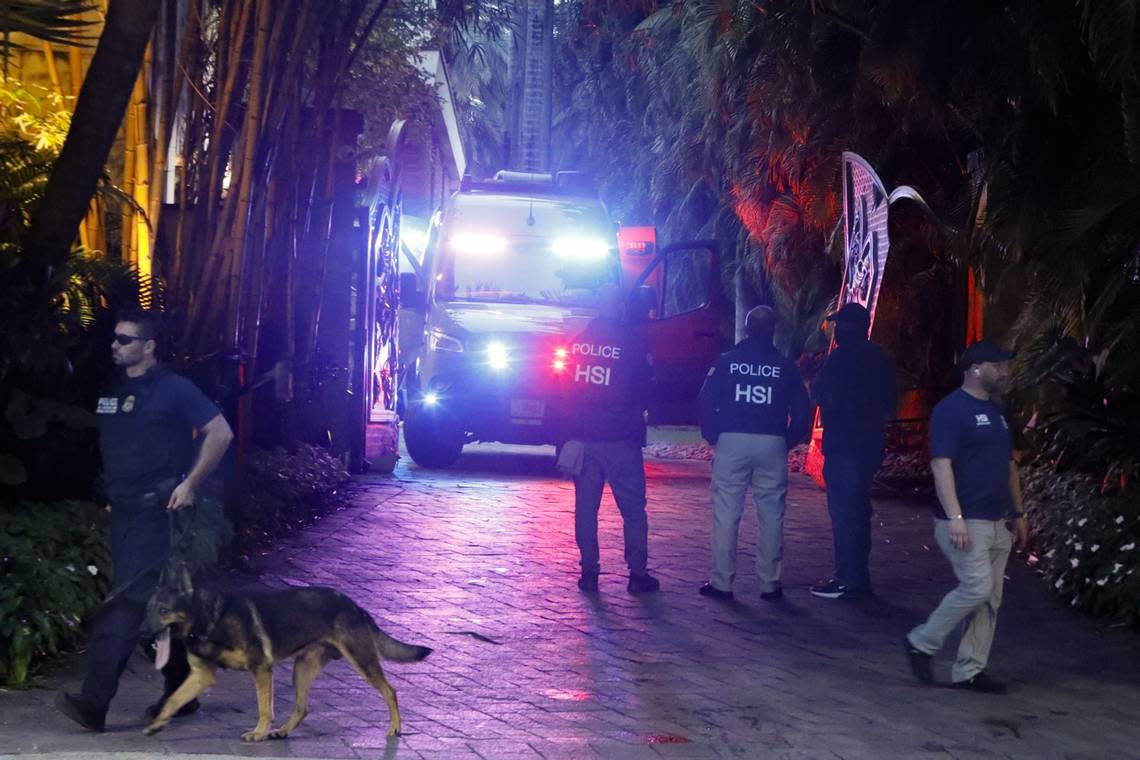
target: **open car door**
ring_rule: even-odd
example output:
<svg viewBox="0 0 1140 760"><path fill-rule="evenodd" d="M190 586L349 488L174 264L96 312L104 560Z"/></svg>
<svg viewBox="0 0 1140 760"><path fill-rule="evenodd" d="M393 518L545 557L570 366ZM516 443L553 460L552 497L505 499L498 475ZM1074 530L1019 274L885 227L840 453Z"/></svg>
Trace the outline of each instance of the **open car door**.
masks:
<svg viewBox="0 0 1140 760"><path fill-rule="evenodd" d="M650 401L650 424L695 424L697 420L697 396L708 370L721 351L721 304L725 301L720 295L718 249L716 241L688 241L661 247L656 257L635 282L634 292L649 300L647 329L656 370L655 392Z"/></svg>

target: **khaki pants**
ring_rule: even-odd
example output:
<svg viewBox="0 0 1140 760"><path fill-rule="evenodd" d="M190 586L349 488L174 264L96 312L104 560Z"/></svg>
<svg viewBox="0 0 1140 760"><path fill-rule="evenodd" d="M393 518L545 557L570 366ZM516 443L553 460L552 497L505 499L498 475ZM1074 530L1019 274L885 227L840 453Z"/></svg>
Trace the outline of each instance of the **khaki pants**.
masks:
<svg viewBox="0 0 1140 760"><path fill-rule="evenodd" d="M1004 521L966 520L970 541L967 550L958 549L951 544L949 536L949 520L935 520L935 536L938 544L951 563L960 585L947 594L925 622L910 632L908 639L917 650L933 655L939 650L950 633L963 621L967 621L951 674L954 683L968 680L986 668L995 631L997 612L1001 604L1005 569L1014 539Z"/></svg>
<svg viewBox="0 0 1140 760"><path fill-rule="evenodd" d="M711 485L713 513L711 585L722 591L731 591L735 575L739 523L743 513L746 488L751 485L759 526L756 566L761 592L770 592L779 589L782 567L783 531L788 476L786 442L782 436L734 433L723 433L717 439Z"/></svg>

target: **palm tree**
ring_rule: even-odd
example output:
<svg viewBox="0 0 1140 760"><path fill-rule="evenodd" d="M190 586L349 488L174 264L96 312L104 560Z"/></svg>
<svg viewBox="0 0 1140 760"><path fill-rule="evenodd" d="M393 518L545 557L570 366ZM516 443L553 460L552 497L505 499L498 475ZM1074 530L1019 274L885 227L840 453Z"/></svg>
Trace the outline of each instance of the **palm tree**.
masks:
<svg viewBox="0 0 1140 760"><path fill-rule="evenodd" d="M143 61L144 54L162 4L148 0L110 0L102 34L82 86L67 139L48 181L43 200L35 214L26 241L26 253L34 265L50 268L59 266L67 259L80 222L86 214L101 176Z"/></svg>

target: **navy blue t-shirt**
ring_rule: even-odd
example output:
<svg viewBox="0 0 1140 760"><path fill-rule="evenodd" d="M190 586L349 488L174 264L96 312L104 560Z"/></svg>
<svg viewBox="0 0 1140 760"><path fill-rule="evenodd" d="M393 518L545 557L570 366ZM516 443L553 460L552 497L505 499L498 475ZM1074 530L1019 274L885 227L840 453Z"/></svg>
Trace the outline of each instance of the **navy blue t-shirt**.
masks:
<svg viewBox="0 0 1140 760"><path fill-rule="evenodd" d="M1012 456L1012 441L1010 431L1001 406L994 402L980 400L959 388L940 401L933 411L931 423L931 457L951 459L957 496L965 519L999 520L1014 508L1010 487L1010 463ZM934 508L935 517L947 519L941 505L936 502Z"/></svg>
<svg viewBox="0 0 1140 760"><path fill-rule="evenodd" d="M133 378L120 374L105 396L99 399L97 408L104 468L105 487L112 500L152 489L165 480L180 480L193 465L196 449L194 433L219 414L219 410L191 381L160 366L155 366L142 376Z"/></svg>

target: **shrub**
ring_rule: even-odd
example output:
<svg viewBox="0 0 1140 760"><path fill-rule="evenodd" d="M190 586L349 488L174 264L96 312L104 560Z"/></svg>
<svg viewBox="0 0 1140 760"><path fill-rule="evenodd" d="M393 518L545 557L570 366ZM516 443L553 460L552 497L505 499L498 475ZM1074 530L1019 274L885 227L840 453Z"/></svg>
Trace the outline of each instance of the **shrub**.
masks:
<svg viewBox="0 0 1140 760"><path fill-rule="evenodd" d="M81 617L100 602L110 586L110 557L107 513L88 502L69 501L52 503L21 502L0 507L0 682L17 686L26 680L29 663L36 657L57 652L78 637Z"/></svg>
<svg viewBox="0 0 1140 760"><path fill-rule="evenodd" d="M240 547L247 548L265 543L302 525L321 513L331 511L345 502L345 486L352 480L342 462L320 447L299 443L291 452L283 448L255 451L246 459L242 495L234 522Z"/></svg>
<svg viewBox="0 0 1140 760"><path fill-rule="evenodd" d="M1051 587L1074 607L1095 615L1105 616L1128 625L1140 623L1140 524L1140 498L1133 492L1102 493L1098 478L1078 473L1057 473L1046 464L1023 469L1023 492L1037 543L1042 553L1029 556Z"/></svg>

